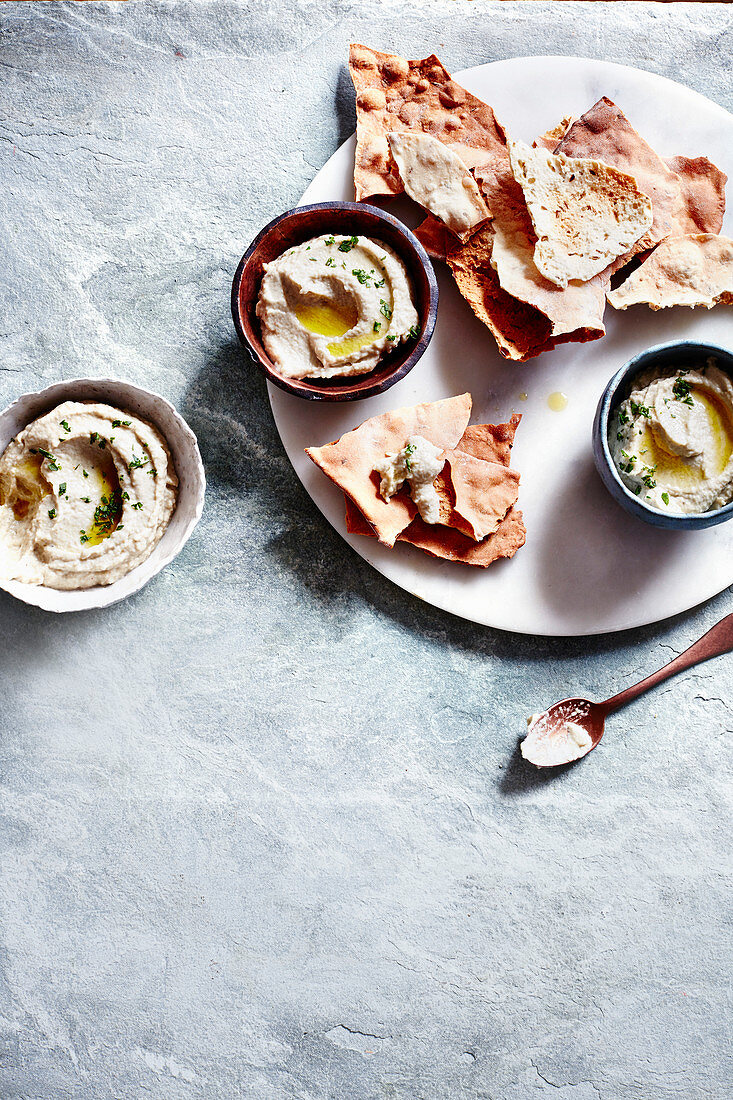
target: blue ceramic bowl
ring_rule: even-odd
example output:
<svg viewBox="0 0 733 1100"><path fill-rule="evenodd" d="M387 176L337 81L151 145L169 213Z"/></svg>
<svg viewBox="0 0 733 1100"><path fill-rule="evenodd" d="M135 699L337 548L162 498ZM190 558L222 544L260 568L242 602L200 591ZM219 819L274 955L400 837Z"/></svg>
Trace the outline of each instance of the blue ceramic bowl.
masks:
<svg viewBox="0 0 733 1100"><path fill-rule="evenodd" d="M654 526L674 530L687 530L702 529L719 524L733 517L733 502L715 510L697 514L674 514L656 509L645 503L625 486L613 460L608 443L609 421L617 405L627 397L636 375L649 369L689 366L711 356L715 358L718 367L733 377L733 353L719 346L691 341L676 341L672 343L654 346L631 359L610 380L599 402L593 425L593 451L596 468L604 484L614 499L632 515Z"/></svg>

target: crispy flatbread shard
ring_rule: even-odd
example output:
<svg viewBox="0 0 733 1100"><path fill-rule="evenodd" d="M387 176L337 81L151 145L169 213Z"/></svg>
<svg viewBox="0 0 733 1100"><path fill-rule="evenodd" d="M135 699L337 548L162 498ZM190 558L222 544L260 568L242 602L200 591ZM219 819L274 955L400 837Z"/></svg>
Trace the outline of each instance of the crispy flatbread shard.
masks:
<svg viewBox="0 0 733 1100"><path fill-rule="evenodd" d="M478 425L469 425L457 445L456 449L488 462L495 462L506 466L510 465L511 453L516 432L521 420L521 415L514 413L508 422L495 425L488 424Z"/></svg>
<svg viewBox="0 0 733 1100"><path fill-rule="evenodd" d="M442 222L430 213L413 232L423 246L431 259L447 262L447 254L449 249L455 242L454 237Z"/></svg>
<svg viewBox="0 0 733 1100"><path fill-rule="evenodd" d="M503 356L514 361L525 361L556 345L551 335L552 327L548 318L538 310L513 297L501 287L497 273L490 264L494 234L491 223L477 231L464 246L450 247L446 258L458 288L475 314L491 331Z"/></svg>
<svg viewBox="0 0 733 1100"><path fill-rule="evenodd" d="M351 43L349 65L356 93L357 137L354 178L357 201L376 195L401 193L403 186L389 151L387 134L392 131L428 133L444 143L458 155L469 169L481 162L490 154L505 147L505 133L491 108L457 84L435 55L419 60L408 60L400 56L374 50L362 44Z"/></svg>
<svg viewBox="0 0 733 1100"><path fill-rule="evenodd" d="M350 497L373 527L380 541L389 546L393 546L397 536L412 520L417 510L409 494L403 489L387 502L379 494L380 478L375 466L387 455L399 452L410 435L421 435L442 450L452 450L460 439L467 425L472 405L471 395L467 393L450 399L398 409L371 418L333 443L321 447L307 448L306 452L313 462Z"/></svg>
<svg viewBox="0 0 733 1100"><path fill-rule="evenodd" d="M726 205L725 194L726 175L704 156L693 158L678 156L665 159L666 165L678 176L681 188L681 206L674 214L672 235L695 235L701 233L717 234L721 232Z"/></svg>
<svg viewBox="0 0 733 1100"><path fill-rule="evenodd" d="M512 557L524 543L526 534L521 512L512 507L499 524L495 532L478 542L457 530L443 526L426 524L418 516L397 539L412 544L435 557L485 568L500 557ZM521 419L520 415L514 414L508 423L496 425L473 425L468 427L456 448L488 462L508 466L515 433ZM347 531L375 538L375 531L349 498L345 497Z"/></svg>
<svg viewBox="0 0 733 1100"><path fill-rule="evenodd" d="M570 126L575 120L574 115L567 115L554 127L548 130L537 138L533 143L533 148L542 148L546 149L550 152L554 152L557 145L562 139Z"/></svg>
<svg viewBox="0 0 733 1100"><path fill-rule="evenodd" d="M733 240L714 234L700 234L681 237L670 237L663 241L620 287L609 293L608 300L614 308L621 310L637 304L648 304L653 311L672 306L704 307L710 308L717 304L733 304Z"/></svg>
<svg viewBox="0 0 733 1100"><path fill-rule="evenodd" d="M586 281L602 272L616 258L627 253L652 224L652 202L639 190L633 177L597 160L573 158L531 147L520 141L511 141L508 146L513 177L521 187L536 237L533 256L535 265L543 276L559 287L565 288L571 280Z"/></svg>
<svg viewBox="0 0 733 1100"><path fill-rule="evenodd" d="M477 543L457 530L449 528L440 528L427 524L418 516L399 537L399 541L409 543L434 557L483 568L487 567L499 558L511 558L526 542L526 532L521 511L512 507L495 532L482 541Z"/></svg>
<svg viewBox="0 0 733 1100"><path fill-rule="evenodd" d="M555 152L569 157L598 160L633 176L639 189L651 199L653 212L652 225L627 253L614 262L614 269L618 270L633 255L651 248L672 232L675 212L681 208L682 202L680 181L676 175L634 129L619 107L604 96L587 112L574 122L557 146Z"/></svg>
<svg viewBox="0 0 733 1100"><path fill-rule="evenodd" d="M490 217L490 213L474 179L462 160L447 145L427 133L399 133L387 134L391 152L407 195L438 218L457 236L464 239L479 225Z"/></svg>
<svg viewBox="0 0 733 1100"><path fill-rule="evenodd" d="M490 264L496 271L501 288L514 299L540 312L549 322L548 339L581 340L597 339L604 335L603 317L608 276L605 272L582 284L574 284L562 289L544 277L538 270L534 261L536 238L521 186L514 179L508 159L477 167L475 175L493 213ZM480 230L468 242L469 248L484 231Z"/></svg>
<svg viewBox="0 0 733 1100"><path fill-rule="evenodd" d="M460 531L477 542L494 532L518 497L520 476L518 472L503 464L484 460L455 448L447 453L446 457L452 492L452 511L448 525Z"/></svg>

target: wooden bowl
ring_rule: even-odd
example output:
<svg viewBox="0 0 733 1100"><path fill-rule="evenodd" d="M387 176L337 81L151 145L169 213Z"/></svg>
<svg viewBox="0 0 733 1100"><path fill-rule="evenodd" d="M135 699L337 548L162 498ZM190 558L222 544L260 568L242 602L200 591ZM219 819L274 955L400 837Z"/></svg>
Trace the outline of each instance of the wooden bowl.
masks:
<svg viewBox="0 0 733 1100"><path fill-rule="evenodd" d="M301 398L318 401L342 401L363 399L385 391L406 375L416 364L428 346L435 326L438 302L438 288L433 268L426 252L414 235L395 217L373 206L361 203L333 202L299 207L276 218L259 233L242 258L233 280L231 304L234 323L239 337L255 364L273 384ZM414 304L418 313L420 333L418 340L401 345L383 357L370 373L339 379L299 379L287 377L278 372L263 346L256 308L264 266L292 247L319 235L331 233L366 236L389 245L405 263L412 284Z"/></svg>

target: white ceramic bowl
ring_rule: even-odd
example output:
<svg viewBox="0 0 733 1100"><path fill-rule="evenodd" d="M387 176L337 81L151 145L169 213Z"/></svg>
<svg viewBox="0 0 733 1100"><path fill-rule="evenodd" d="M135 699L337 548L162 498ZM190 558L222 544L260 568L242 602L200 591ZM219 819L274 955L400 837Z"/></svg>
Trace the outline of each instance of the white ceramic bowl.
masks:
<svg viewBox="0 0 733 1100"><path fill-rule="evenodd" d="M109 585L76 590L61 590L14 581L0 582L0 588L25 602L53 612L77 611L109 606L138 591L178 555L201 517L205 493L205 475L196 437L175 408L161 396L128 383L111 379L76 379L55 384L39 392L23 395L0 413L0 455L4 452L11 440L31 422L66 400L82 400L106 403L150 422L158 428L168 444L179 482L176 507L166 531L148 558L124 577Z"/></svg>

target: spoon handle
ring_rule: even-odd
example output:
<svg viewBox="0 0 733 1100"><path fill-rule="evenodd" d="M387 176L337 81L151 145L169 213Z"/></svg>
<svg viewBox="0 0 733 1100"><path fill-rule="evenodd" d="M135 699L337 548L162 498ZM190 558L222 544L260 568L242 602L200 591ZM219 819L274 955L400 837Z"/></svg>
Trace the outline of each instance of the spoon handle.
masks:
<svg viewBox="0 0 733 1100"><path fill-rule="evenodd" d="M697 641L670 662L635 685L624 690L601 704L607 713L612 713L672 676L710 658L733 651L733 612L721 620Z"/></svg>

